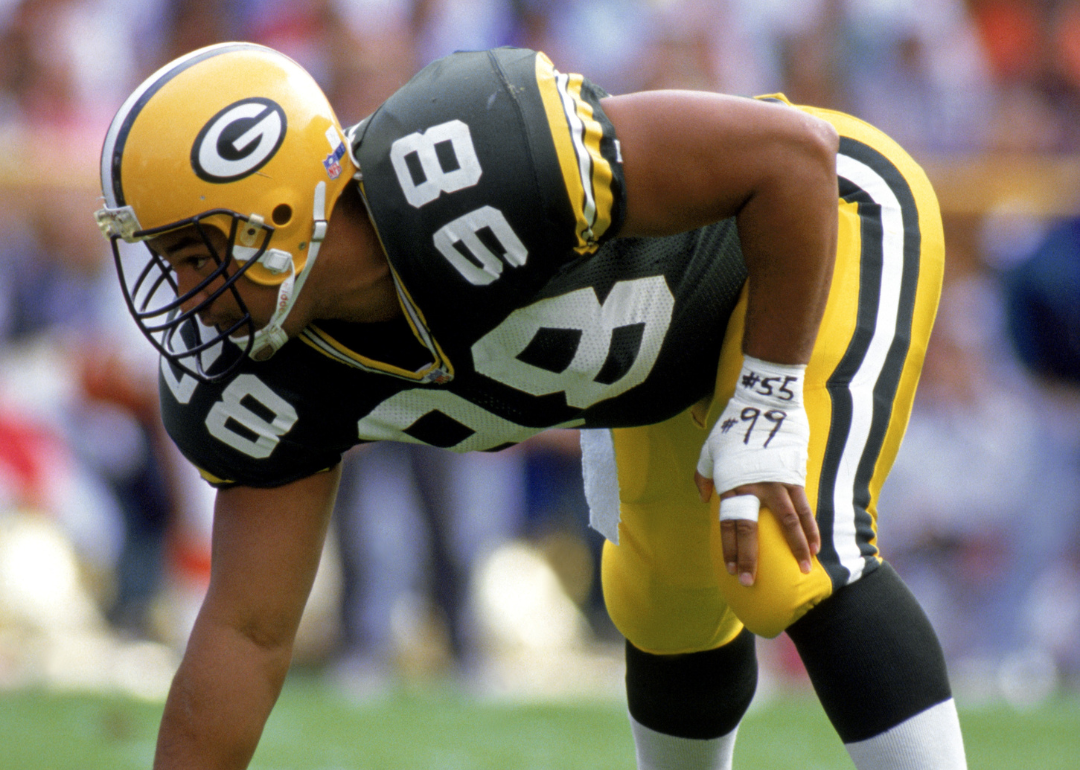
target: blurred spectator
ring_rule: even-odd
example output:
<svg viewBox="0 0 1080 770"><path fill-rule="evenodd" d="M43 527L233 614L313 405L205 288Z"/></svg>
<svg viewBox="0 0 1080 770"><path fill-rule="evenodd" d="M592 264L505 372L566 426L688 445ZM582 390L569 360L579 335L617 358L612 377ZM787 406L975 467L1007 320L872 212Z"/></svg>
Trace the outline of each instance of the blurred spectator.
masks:
<svg viewBox="0 0 1080 770"><path fill-rule="evenodd" d="M1025 609L1032 636L1041 647L1051 652L1067 678L1080 687L1080 652L1075 641L1080 632L1080 507L1076 494L1080 485L1080 410L1080 218L1074 217L1054 224L1033 250L1004 274L1008 335L1022 363L1037 377L1052 444L1061 452L1058 461L1066 464L1073 478L1072 493L1063 503L1059 527L1042 556L1046 563L1026 598Z"/></svg>
<svg viewBox="0 0 1080 770"><path fill-rule="evenodd" d="M412 23L419 63L423 65L458 50L478 50L520 43L518 4L513 0L415 0Z"/></svg>
<svg viewBox="0 0 1080 770"><path fill-rule="evenodd" d="M1052 229L1029 257L1006 274L1007 306L1010 337L1014 343L1021 361L1035 373L1049 380L1080 389L1080 216L1060 223Z"/></svg>
<svg viewBox="0 0 1080 770"><path fill-rule="evenodd" d="M124 95L156 66L201 45L243 38L281 48L316 75L347 126L369 114L421 66L453 50L517 44L540 48L565 72L580 72L614 93L640 88L701 88L746 95L783 91L795 101L845 109L879 125L915 152L1077 152L1080 142L1080 0L632 0L310 0L0 0L0 130L8 156L0 161L0 258L9 278L0 289L0 504L36 507L55 517L100 581L117 624L148 633L148 613L165 581L185 576L180 625L189 621L208 571L209 489L160 439L153 353L130 329L103 246L90 220L102 132ZM1077 331L1080 223L1034 221L1025 230L1031 242L1017 246L1017 233L989 227L962 276L952 269L911 429L881 500L883 546L937 612L952 656L1003 661L1019 649L1048 649L1060 667L1080 671L1080 653L1062 652L1080 628L1066 610L1072 601L1080 618L1077 528ZM468 613L462 599L480 531L498 539L521 533L542 547L574 600L597 611L599 538L586 530L577 448L538 441L496 457L427 456L421 447L351 454L337 522L346 576L346 639L353 649L384 650L393 631L391 608L403 597L424 597L416 606L442 605L444 642L456 656L470 645ZM1007 330L1038 381L1031 381L1001 344ZM977 230L983 216L947 224L951 239ZM1059 612L1040 612L1052 595Z"/></svg>
<svg viewBox="0 0 1080 770"><path fill-rule="evenodd" d="M614 95L644 88L650 74L641 67L643 54L651 43L656 17L655 4L642 0L592 0L588 2L575 2L571 0L519 0L522 17L522 45L545 52L560 71L582 73Z"/></svg>
<svg viewBox="0 0 1080 770"><path fill-rule="evenodd" d="M54 511L73 533L85 535L99 525L106 532L114 528L100 518L117 515L123 533L115 569L110 618L118 628L149 635L149 609L162 584L164 542L172 504L156 442L159 433L155 395L148 377L125 372L113 350L125 342L126 320L119 327L105 308L119 303L105 245L94 228L85 221L85 212L93 206L92 193L59 190L26 209L29 227L16 242L20 252L9 257L18 279L9 298L8 343L48 348L64 358L67 376L73 377L65 402L51 406L64 410L52 415L74 461L104 484L112 501L108 509L95 511L92 521L81 521L68 511Z"/></svg>
<svg viewBox="0 0 1080 770"><path fill-rule="evenodd" d="M1080 127L1076 118L1080 104L1080 86L1076 66L1080 34L1080 4L1072 0L972 0L970 4L974 21L979 31L997 86L997 103L994 113L992 143L995 148L1014 150L1076 150L1080 145Z"/></svg>
<svg viewBox="0 0 1080 770"><path fill-rule="evenodd" d="M966 11L963 0L871 0L867 2L845 2L841 37L842 75L846 90L847 110L880 127L912 151L931 150L969 151L983 146L994 104L991 72L974 24Z"/></svg>
<svg viewBox="0 0 1080 770"><path fill-rule="evenodd" d="M237 14L243 4L242 0L165 0L162 23L163 46L157 57L160 65L203 46L249 36L250 32L240 24ZM139 82L142 78L136 78L134 82ZM241 30L248 34L239 35Z"/></svg>
<svg viewBox="0 0 1080 770"><path fill-rule="evenodd" d="M1045 653L1026 612L1040 578L1069 558L1069 536L1080 523L1076 501L1080 486L1075 462L1054 423L1057 416L1005 347L1001 292L992 278L974 276L953 283L946 289L908 431L893 472L879 499L880 525L886 557L896 565L934 620L949 658L994 674L1017 654Z"/></svg>
<svg viewBox="0 0 1080 770"><path fill-rule="evenodd" d="M6 129L25 176L11 180L19 193L8 196L3 259L15 282L5 284L0 354L14 363L4 382L22 415L44 421L64 444L66 458L82 488L96 490L75 506L72 498L54 500L42 512L61 523L97 576L109 575L98 596L118 627L148 635L150 605L161 584L163 542L171 504L159 453L155 452L156 414L150 377L133 377L122 385L133 398L107 398L102 387L85 388L84 365L102 366L126 343L130 322L115 311L122 304L109 263L108 250L87 214L97 208L92 183L101 133L110 117L107 97L124 93L134 60L123 34L112 33L106 21L127 4L102 0L25 0L12 7L4 29L3 81ZM62 387L41 388L42 379L62 378ZM141 13L133 13L128 31L137 29ZM104 62L95 46L114 54Z"/></svg>
<svg viewBox="0 0 1080 770"><path fill-rule="evenodd" d="M524 480L523 456L520 450L460 455L432 447L412 444L380 443L356 448L348 454L334 518L343 572L342 614L344 645L339 671L347 684L362 689L385 685L399 675L465 674L480 664L484 651L478 647L470 597L470 580L474 564L521 532ZM413 639L404 639L403 629L412 632Z"/></svg>
<svg viewBox="0 0 1080 770"><path fill-rule="evenodd" d="M537 547L553 568L565 593L581 611L593 634L601 640L620 638L607 613L603 598L600 570L603 536L588 526L589 511L584 492L580 440L577 430L555 430L542 433L522 445L525 455L525 519L521 538Z"/></svg>
<svg viewBox="0 0 1080 770"><path fill-rule="evenodd" d="M116 107L147 64L147 52L160 40L153 32L162 0L12 0L0 15L0 120L69 128L73 142L86 142L86 155L75 160L95 162L101 136Z"/></svg>

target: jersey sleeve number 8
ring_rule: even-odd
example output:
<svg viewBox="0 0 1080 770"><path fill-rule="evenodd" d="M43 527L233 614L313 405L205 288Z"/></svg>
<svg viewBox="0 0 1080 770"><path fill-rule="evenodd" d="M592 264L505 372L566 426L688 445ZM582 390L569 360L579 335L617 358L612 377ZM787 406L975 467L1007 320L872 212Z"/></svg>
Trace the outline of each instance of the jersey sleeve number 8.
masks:
<svg viewBox="0 0 1080 770"><path fill-rule="evenodd" d="M240 452L257 459L264 459L270 456L282 437L289 432L298 419L298 415L294 407L252 374L241 374L223 391L221 400L214 404L206 419L206 427L211 435ZM265 412L265 416L258 413L248 406L253 402Z"/></svg>
<svg viewBox="0 0 1080 770"><path fill-rule="evenodd" d="M390 159L405 198L414 208L420 208L437 199L444 193L450 194L476 185L483 174L468 125L458 119L398 138L391 146ZM433 234L433 243L438 250L463 277L473 285L488 285L501 275L505 263L515 267L525 264L528 252L500 210L486 204L446 224ZM496 255L481 240L478 233L486 229L500 245L501 254ZM447 171L439 153L440 146L452 154L457 167ZM423 176L422 182L414 179L415 164L410 168L409 157L414 157ZM476 262L466 258L460 249L468 250Z"/></svg>

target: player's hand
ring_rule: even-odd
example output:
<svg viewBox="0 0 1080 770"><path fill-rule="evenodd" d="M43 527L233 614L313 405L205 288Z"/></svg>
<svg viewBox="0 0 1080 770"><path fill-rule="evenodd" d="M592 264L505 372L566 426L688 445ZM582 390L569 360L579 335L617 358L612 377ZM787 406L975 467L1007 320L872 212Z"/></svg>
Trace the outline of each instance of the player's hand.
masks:
<svg viewBox="0 0 1080 770"><path fill-rule="evenodd" d="M721 531L725 563L730 573L738 572L742 585L752 585L756 576L757 558L757 522L759 505L765 505L778 520L794 556L803 572L809 572L812 557L820 547L820 536L804 490L809 437L809 422L801 399L805 366L780 365L746 356L735 391L702 448L695 479L702 500L707 502L714 492L720 495Z"/></svg>
<svg viewBox="0 0 1080 770"><path fill-rule="evenodd" d="M803 573L810 573L812 557L820 551L820 533L803 487L776 483L762 483L742 486L728 492L721 498L721 539L724 563L729 574L737 574L742 585L749 587L755 582L758 556L758 525L756 519L757 508L761 505L767 507L778 521L789 546ZM694 478L704 502L712 495L712 481L696 473ZM725 518L725 508L736 513L730 518ZM753 511L754 519L744 518L749 510Z"/></svg>

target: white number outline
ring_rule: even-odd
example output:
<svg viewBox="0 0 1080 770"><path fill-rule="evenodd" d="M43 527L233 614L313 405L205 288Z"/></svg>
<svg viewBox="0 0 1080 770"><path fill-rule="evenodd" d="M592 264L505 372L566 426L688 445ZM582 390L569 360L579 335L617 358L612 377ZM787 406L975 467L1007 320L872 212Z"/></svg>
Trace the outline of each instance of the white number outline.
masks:
<svg viewBox="0 0 1080 770"><path fill-rule="evenodd" d="M486 285L497 279L502 272L504 261L515 267L524 266L528 255L527 249L518 237L500 210L485 205L453 221L439 229L433 236L434 245L465 279L474 285ZM493 234L504 252L501 259L489 250L478 236L478 232L486 227ZM464 256L454 245L459 242L481 263L479 267Z"/></svg>
<svg viewBox="0 0 1080 770"><path fill-rule="evenodd" d="M602 305L591 287L537 302L512 314L472 347L475 370L511 388L537 396L564 392L569 406L583 408L616 396L645 381L653 369L668 330L675 300L662 275L617 282ZM437 410L475 432L449 449L458 452L489 449L503 444L519 442L545 429L519 425L449 391L415 388L393 394L357 422L358 437L365 440L392 440L413 443L426 443L404 432L427 414ZM515 357L526 348L541 327L581 330L582 336L570 366L558 374L523 362ZM637 323L645 324L638 353L631 367L616 382L605 384L594 381L608 359L614 329ZM554 427L578 427L584 421L575 419Z"/></svg>
<svg viewBox="0 0 1080 770"><path fill-rule="evenodd" d="M477 371L513 388L538 396L563 392L570 407L583 408L621 394L643 382L652 371L671 322L675 300L662 275L617 282L601 306L591 286L544 300L512 312L506 320L473 345L472 354ZM527 363L517 358L542 327L581 330L582 336L571 363L562 372L553 372ZM616 328L639 323L645 324L638 353L631 367L614 383L601 383L596 380L610 353L613 332Z"/></svg>
<svg viewBox="0 0 1080 770"><path fill-rule="evenodd" d="M415 208L419 208L435 200L443 193L451 193L476 185L481 177L482 171L472 140L468 124L455 119L400 138L392 143L389 155L399 183L407 201ZM436 152L436 145L446 141L450 142L458 163L458 168L448 172L444 170ZM422 183L415 183L406 161L407 156L415 153L426 178Z"/></svg>
<svg viewBox="0 0 1080 770"><path fill-rule="evenodd" d="M452 392L440 390L411 389L396 392L357 422L358 438L371 441L386 440L427 445L423 441L403 432L426 414L437 411L475 431L457 444L445 448L455 452L482 451L506 443L518 443L543 430L543 428L529 428L505 419L482 407Z"/></svg>
<svg viewBox="0 0 1080 770"><path fill-rule="evenodd" d="M405 199L415 208L420 208L437 199L444 193L452 193L474 186L483 174L467 123L455 119L397 139L391 144L390 159ZM469 283L479 286L490 284L500 276L506 263L515 267L524 265L529 252L500 210L486 204L444 225L433 234L433 242L436 248ZM443 168L436 151L436 145L447 141L451 143L458 165L457 169L448 172ZM493 234L504 253L496 256L477 235L485 227ZM423 182L415 183L407 162L409 155L416 155L425 178ZM456 247L460 243L480 265L470 260Z"/></svg>
<svg viewBox="0 0 1080 770"><path fill-rule="evenodd" d="M220 400L215 403L206 417L205 424L210 434L232 448L255 459L265 459L271 455L283 436L289 432L298 420L296 409L253 374L245 373L237 376L224 390ZM273 419L269 422L241 403L246 396L252 398L273 415ZM235 431L227 423L231 419L258 436L255 441Z"/></svg>

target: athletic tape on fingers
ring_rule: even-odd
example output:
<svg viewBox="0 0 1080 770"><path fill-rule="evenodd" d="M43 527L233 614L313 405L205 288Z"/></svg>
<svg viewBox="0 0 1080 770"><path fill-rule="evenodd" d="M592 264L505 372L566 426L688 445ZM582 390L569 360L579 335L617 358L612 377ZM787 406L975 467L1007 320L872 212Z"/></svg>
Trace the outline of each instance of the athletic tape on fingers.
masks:
<svg viewBox="0 0 1080 770"><path fill-rule="evenodd" d="M719 508L719 521L744 520L757 522L759 517L760 501L755 495L741 495L722 499Z"/></svg>

